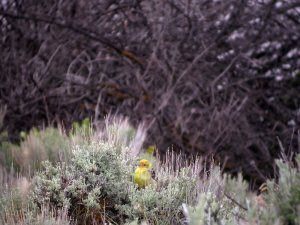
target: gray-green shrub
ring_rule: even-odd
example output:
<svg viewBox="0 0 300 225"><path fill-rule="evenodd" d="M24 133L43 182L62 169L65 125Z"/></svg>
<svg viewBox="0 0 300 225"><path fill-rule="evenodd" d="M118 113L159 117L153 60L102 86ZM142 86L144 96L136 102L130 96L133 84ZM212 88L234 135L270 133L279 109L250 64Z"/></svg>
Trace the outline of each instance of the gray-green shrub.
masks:
<svg viewBox="0 0 300 225"><path fill-rule="evenodd" d="M115 148L107 143L92 143L88 145L78 146L73 149L73 156L69 164L61 163L53 165L49 162L43 162L44 170L38 173L34 180L33 201L39 205L48 204L52 207L64 208L68 209L72 216L79 220L83 217L86 217L86 220L92 220L103 219L105 213L106 217L114 218L116 216L114 213L116 204L122 204L128 201L128 194L129 190L135 188L131 180L131 176L132 168L128 162L122 159L121 155L116 154Z"/></svg>
<svg viewBox="0 0 300 225"><path fill-rule="evenodd" d="M134 190L129 193L129 203L118 206L119 211L126 215L130 220L134 220L136 218L146 221L151 224L180 224L183 218L182 207L181 208L182 203L186 203L193 204L197 196L197 179L190 168L184 168L176 174L167 174L165 173L161 174L161 171L158 171L157 182L157 187L149 186L144 189Z"/></svg>

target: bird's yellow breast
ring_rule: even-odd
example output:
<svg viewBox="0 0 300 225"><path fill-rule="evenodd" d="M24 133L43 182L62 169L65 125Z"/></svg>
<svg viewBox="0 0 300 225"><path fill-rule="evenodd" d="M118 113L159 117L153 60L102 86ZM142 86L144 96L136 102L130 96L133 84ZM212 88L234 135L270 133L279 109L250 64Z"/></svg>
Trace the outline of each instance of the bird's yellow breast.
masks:
<svg viewBox="0 0 300 225"><path fill-rule="evenodd" d="M148 169L149 168L143 167L137 167L134 174L134 181L138 186L140 188L144 188L150 184L151 182L151 175Z"/></svg>

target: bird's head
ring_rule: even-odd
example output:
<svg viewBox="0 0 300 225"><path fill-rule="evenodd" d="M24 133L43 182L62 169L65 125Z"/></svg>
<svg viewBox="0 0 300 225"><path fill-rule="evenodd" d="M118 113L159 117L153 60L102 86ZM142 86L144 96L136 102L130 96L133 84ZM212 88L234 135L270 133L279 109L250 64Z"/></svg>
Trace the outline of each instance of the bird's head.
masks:
<svg viewBox="0 0 300 225"><path fill-rule="evenodd" d="M151 163L147 160L145 159L143 159L139 161L139 167L148 168L150 168L151 167Z"/></svg>

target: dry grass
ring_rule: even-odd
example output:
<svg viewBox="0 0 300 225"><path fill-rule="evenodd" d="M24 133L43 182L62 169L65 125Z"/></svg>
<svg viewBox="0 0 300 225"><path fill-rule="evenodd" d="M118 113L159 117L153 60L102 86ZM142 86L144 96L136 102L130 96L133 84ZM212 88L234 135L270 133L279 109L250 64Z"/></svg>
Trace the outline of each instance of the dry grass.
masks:
<svg viewBox="0 0 300 225"><path fill-rule="evenodd" d="M268 192L258 197L249 190L249 186L240 173L237 177L222 174L220 167L212 164L207 164L205 160L196 157L192 160L187 160L184 155L170 151L163 157L158 155L153 168L157 185L153 187L137 190L132 181L132 174L136 164L144 151L141 147L145 131L142 125L136 132L130 125L128 120L111 118L101 125L97 123L98 131L92 130L90 126L79 125L68 137L64 133L49 132L56 135L46 135L40 131L36 133L30 132L19 149L29 155L26 165L30 165L30 159L35 158L40 162L44 158L39 158L41 153L30 149L39 147L45 152L49 142L54 149L49 152L56 153L64 149L58 148L48 139L55 140L65 137L72 147L72 151L69 155L70 159L62 162L59 156L52 161L59 163L55 164L47 163L45 169L37 173L35 177L18 175L12 166L10 170L0 165L0 220L1 224L24 225L34 224L41 225L69 225L90 224L97 225L105 222L113 224L140 224L143 220L145 224L187 224L191 225L214 224L226 224L230 225L245 224L298 224L299 216L296 210L299 204L300 176L299 168L300 160L298 155L297 164L287 160L277 162L280 171L278 183L273 180L267 181Z"/></svg>

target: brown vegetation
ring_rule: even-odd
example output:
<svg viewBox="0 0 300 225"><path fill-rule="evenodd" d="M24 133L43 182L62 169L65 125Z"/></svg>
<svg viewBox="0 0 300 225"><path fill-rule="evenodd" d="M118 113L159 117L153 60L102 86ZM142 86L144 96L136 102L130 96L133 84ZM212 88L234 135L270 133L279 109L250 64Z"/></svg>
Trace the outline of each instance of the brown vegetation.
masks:
<svg viewBox="0 0 300 225"><path fill-rule="evenodd" d="M91 117L97 120L111 112L128 116L134 125L144 121L148 128L148 142L157 144L162 149L172 145L176 151L182 150L189 154L214 155L222 163L226 162L226 168L233 172L243 170L248 177L261 179L271 170L274 157L277 157L280 150L277 137L290 149L296 145L300 103L299 90L300 42L299 9L300 5L298 1L282 1L236 0L220 1L192 0L188 1L170 0L165 1L155 0L90 1L76 0L68 1L9 0L0 2L0 105L7 105L7 115L3 124L13 138L17 131L28 129L33 126L55 124L61 120L67 126L75 119ZM263 171L264 175L257 171Z"/></svg>

